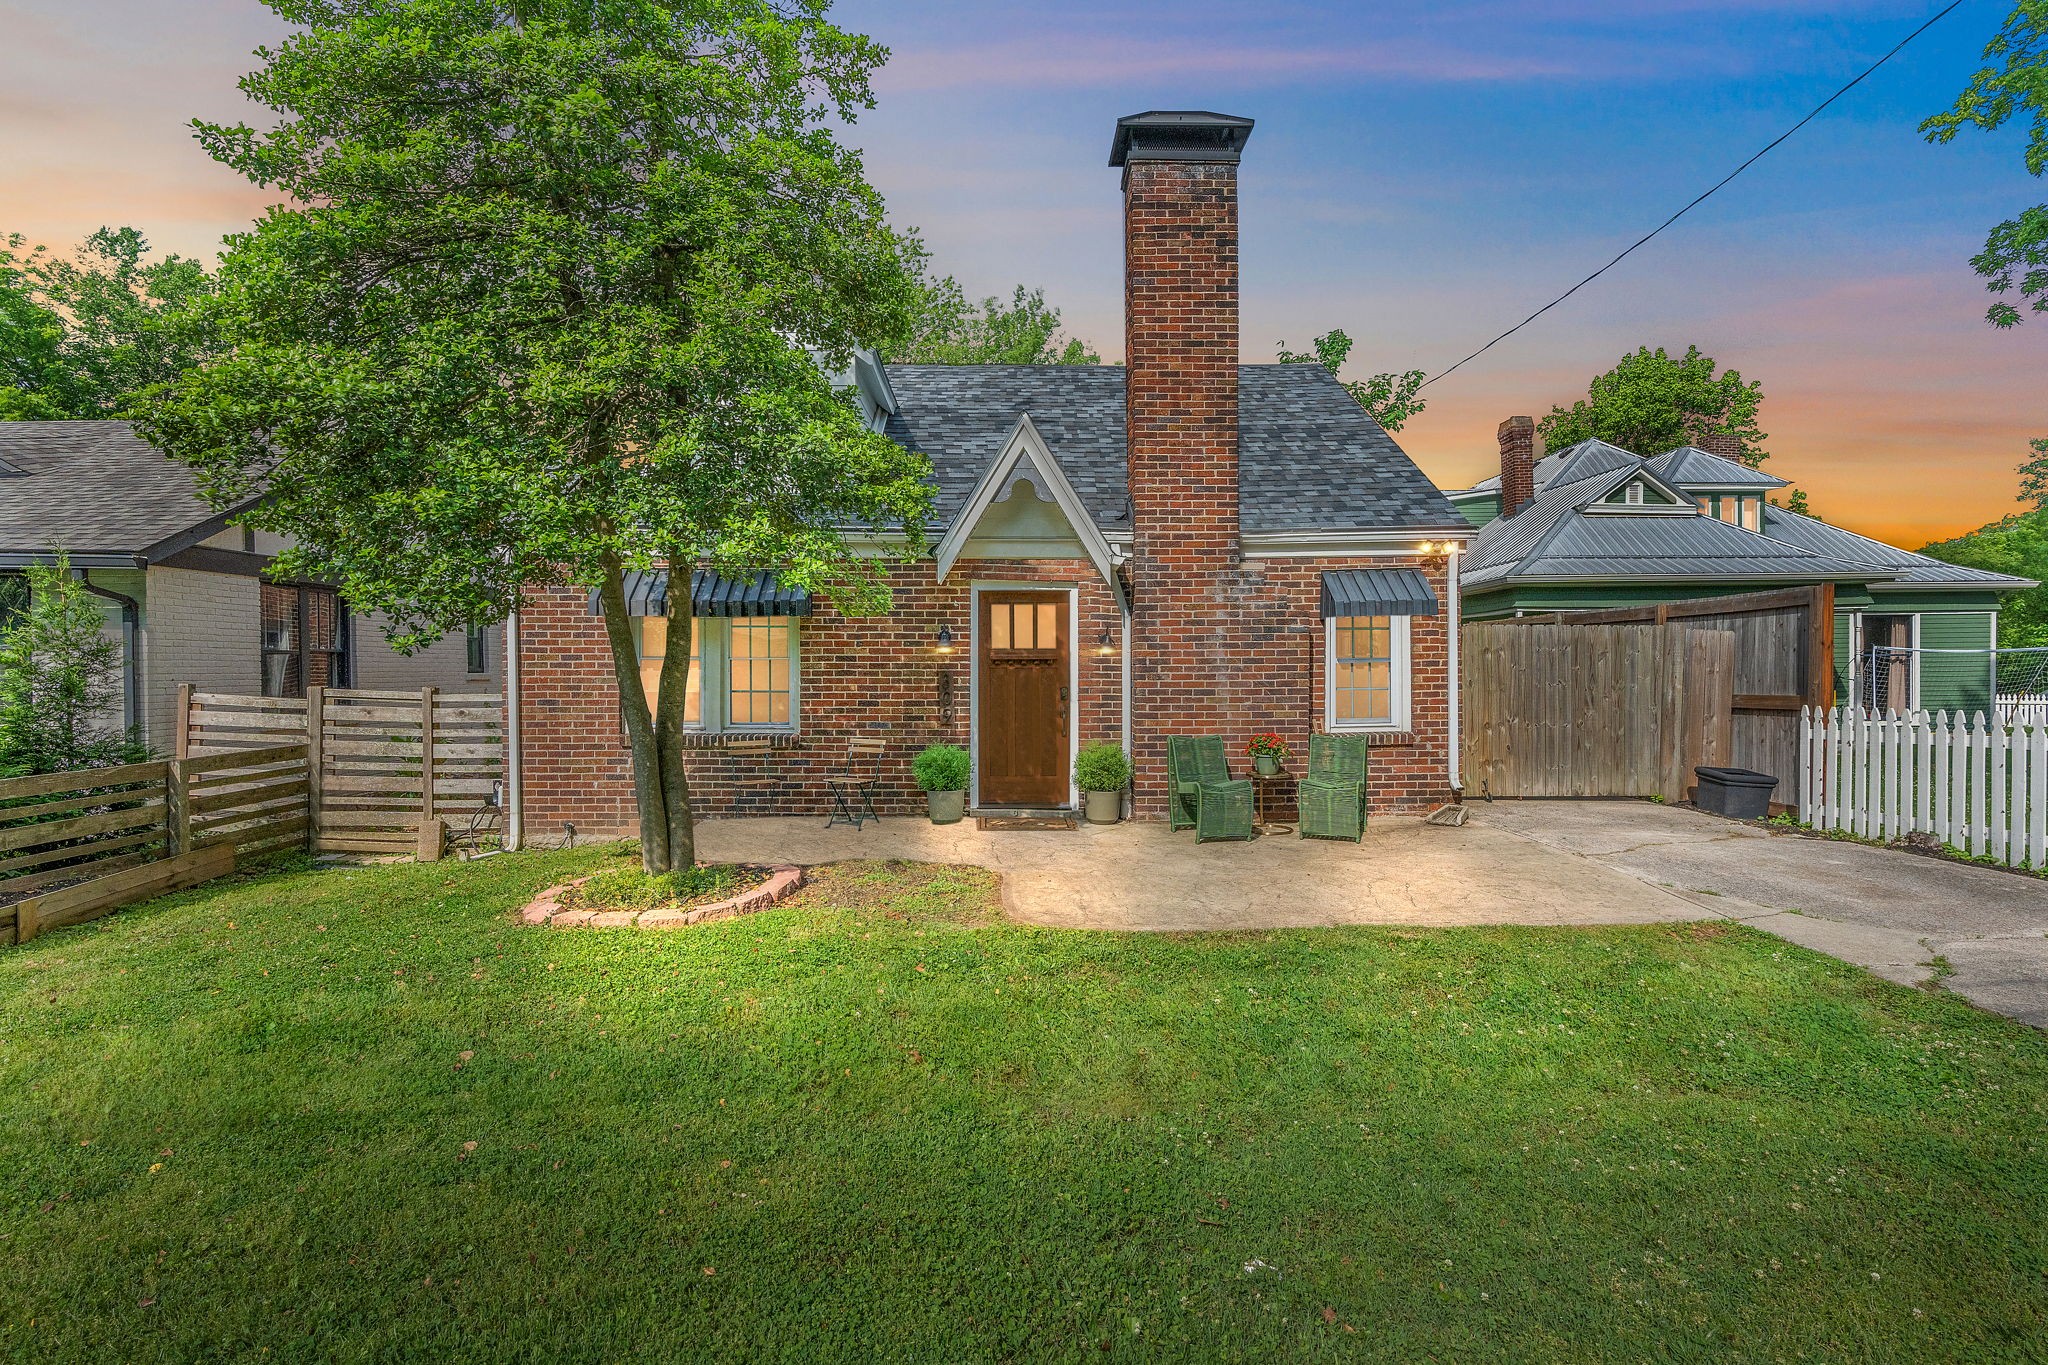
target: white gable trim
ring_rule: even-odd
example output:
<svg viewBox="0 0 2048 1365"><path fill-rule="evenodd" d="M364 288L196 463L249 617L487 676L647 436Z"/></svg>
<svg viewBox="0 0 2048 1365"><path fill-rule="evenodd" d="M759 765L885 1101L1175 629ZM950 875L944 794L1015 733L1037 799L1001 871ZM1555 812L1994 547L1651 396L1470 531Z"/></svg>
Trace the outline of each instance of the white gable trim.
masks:
<svg viewBox="0 0 2048 1365"><path fill-rule="evenodd" d="M963 508L935 549L936 577L943 583L960 557L982 516L1009 488L1018 465L1028 457L1085 550L1089 558L1108 583L1121 611L1128 612L1110 544L1092 519L1027 413L1021 416L1001 450L976 485Z"/></svg>

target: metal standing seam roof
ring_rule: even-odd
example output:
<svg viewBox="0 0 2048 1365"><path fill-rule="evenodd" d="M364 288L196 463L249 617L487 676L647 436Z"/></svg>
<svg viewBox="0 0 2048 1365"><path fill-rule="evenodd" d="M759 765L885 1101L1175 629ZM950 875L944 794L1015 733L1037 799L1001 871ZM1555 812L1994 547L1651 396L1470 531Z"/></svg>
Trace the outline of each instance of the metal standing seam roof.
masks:
<svg viewBox="0 0 2048 1365"><path fill-rule="evenodd" d="M1422 574L1415 568L1368 568L1325 571L1321 577L1321 617L1434 616L1439 612L1438 598Z"/></svg>
<svg viewBox="0 0 2048 1365"><path fill-rule="evenodd" d="M1245 532L1415 531L1465 529L1469 523L1327 370L1315 363L1239 367L1239 523ZM1022 416L1028 415L1098 527L1112 535L1131 531L1125 427L1125 372L1123 366L891 365L884 367L899 406L884 429L892 438L929 456L936 481L934 525L950 524Z"/></svg>
<svg viewBox="0 0 2048 1365"><path fill-rule="evenodd" d="M812 603L807 589L780 587L773 574L767 571L727 578L705 570L693 570L690 577L691 615L699 617L803 616L812 615ZM667 616L670 575L665 569L626 572L624 584L628 613L634 616ZM591 615L602 615L599 593L592 589L587 606Z"/></svg>
<svg viewBox="0 0 2048 1365"><path fill-rule="evenodd" d="M1952 564L1886 544L1841 528L1767 504L1763 510L1763 534L1779 542L1847 561L1875 566L1897 583L2019 590L2035 586L2035 580Z"/></svg>
<svg viewBox="0 0 2048 1365"><path fill-rule="evenodd" d="M1644 463L1668 482L1707 488L1771 489L1789 486L1790 481L1693 446L1682 446L1650 458Z"/></svg>

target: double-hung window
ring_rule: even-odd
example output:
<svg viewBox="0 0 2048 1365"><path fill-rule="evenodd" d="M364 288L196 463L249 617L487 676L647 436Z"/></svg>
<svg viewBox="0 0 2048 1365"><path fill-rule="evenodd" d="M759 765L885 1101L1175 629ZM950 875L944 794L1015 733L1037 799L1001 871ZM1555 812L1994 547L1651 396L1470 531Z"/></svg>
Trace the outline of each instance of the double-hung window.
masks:
<svg viewBox="0 0 2048 1365"><path fill-rule="evenodd" d="M692 622L690 659L685 682L684 719L688 727L708 732L794 732L798 718L798 654L796 617L698 617ZM656 700L670 636L667 617L634 617L642 680L651 706Z"/></svg>
<svg viewBox="0 0 2048 1365"><path fill-rule="evenodd" d="M1406 731L1410 726L1410 617L1406 615L1362 617L1335 617L1326 621L1326 727L1332 731Z"/></svg>

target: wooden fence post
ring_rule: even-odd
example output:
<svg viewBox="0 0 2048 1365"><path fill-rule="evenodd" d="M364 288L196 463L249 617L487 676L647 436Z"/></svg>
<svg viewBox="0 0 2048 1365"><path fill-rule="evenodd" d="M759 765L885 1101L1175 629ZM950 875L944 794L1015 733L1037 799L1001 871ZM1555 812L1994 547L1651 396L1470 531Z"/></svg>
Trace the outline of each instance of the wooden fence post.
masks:
<svg viewBox="0 0 2048 1365"><path fill-rule="evenodd" d="M423 862L439 861L441 855L445 831L435 811L434 714L436 687L428 686L421 690L421 737L420 762L421 800L416 859Z"/></svg>
<svg viewBox="0 0 2048 1365"><path fill-rule="evenodd" d="M320 848L323 807L324 744L325 732L325 686L314 685L307 688L306 739L308 791L308 852L318 852Z"/></svg>
<svg viewBox="0 0 2048 1365"><path fill-rule="evenodd" d="M182 755L167 764L165 781L167 832L166 858L175 858L193 852L192 839L190 790L187 758Z"/></svg>
<svg viewBox="0 0 2048 1365"><path fill-rule="evenodd" d="M191 683L178 684L176 696L176 712L177 722L174 740L174 758L182 760L189 756L192 703L194 688Z"/></svg>

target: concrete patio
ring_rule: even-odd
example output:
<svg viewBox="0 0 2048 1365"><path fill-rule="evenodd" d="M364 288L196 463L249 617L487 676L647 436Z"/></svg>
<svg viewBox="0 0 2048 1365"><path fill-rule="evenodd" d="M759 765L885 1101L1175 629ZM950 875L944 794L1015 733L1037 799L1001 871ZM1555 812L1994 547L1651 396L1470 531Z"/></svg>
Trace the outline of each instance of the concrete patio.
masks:
<svg viewBox="0 0 2048 1365"><path fill-rule="evenodd" d="M1637 924L1701 918L1701 910L1687 899L1503 830L1482 816L1462 828L1431 827L1412 817L1376 821L1361 844L1272 835L1249 842L1195 843L1192 832L1169 833L1164 823L1136 822L1063 831L979 831L971 820L948 826L897 817L856 830L811 819L708 820L699 826L699 857L714 861L786 861L814 864L853 859L896 859L985 866L1002 874L1005 908L1019 921L1057 927L1154 931L1248 929L1363 924L1424 926Z"/></svg>

